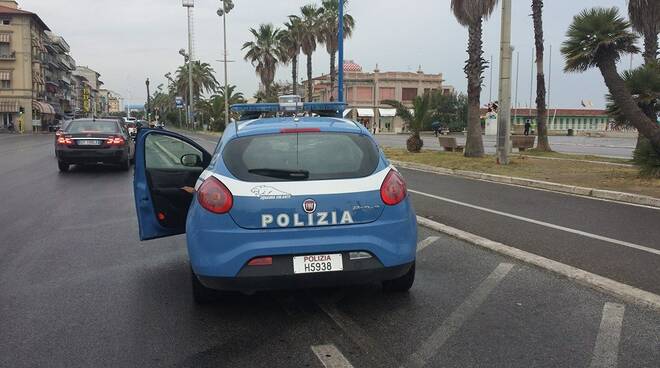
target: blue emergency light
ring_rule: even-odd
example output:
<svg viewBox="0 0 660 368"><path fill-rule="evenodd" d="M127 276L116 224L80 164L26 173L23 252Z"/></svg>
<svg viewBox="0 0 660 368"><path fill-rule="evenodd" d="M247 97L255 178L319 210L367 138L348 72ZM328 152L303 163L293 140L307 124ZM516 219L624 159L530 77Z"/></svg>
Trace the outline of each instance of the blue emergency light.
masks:
<svg viewBox="0 0 660 368"><path fill-rule="evenodd" d="M325 117L343 117L343 112L346 107L346 103L342 102L308 102L304 103L295 101L288 101L281 103L265 103L243 104L235 104L231 106L231 111L241 113L241 120L246 120L258 118L264 114L271 113L277 116L287 116L287 114L298 114L307 113L314 114Z"/></svg>

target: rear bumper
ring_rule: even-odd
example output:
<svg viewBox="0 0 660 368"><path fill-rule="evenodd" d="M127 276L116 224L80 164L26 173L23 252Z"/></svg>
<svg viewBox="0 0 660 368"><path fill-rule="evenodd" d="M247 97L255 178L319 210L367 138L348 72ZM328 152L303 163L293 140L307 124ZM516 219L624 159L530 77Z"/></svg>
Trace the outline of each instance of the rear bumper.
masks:
<svg viewBox="0 0 660 368"><path fill-rule="evenodd" d="M102 163L116 164L128 160L128 150L124 148L85 149L79 149L66 148L62 149L56 149L56 155L59 160L71 164L92 164L101 162Z"/></svg>
<svg viewBox="0 0 660 368"><path fill-rule="evenodd" d="M374 283L398 278L406 274L415 262L409 262L398 266L386 267L381 266L375 267L350 267L350 263L344 265L350 268L343 271L305 274L292 274L291 269L284 274L263 276L244 276L240 274L236 277L214 277L197 275L197 277L204 286L215 290L244 291L252 291L286 289L295 289L328 287Z"/></svg>

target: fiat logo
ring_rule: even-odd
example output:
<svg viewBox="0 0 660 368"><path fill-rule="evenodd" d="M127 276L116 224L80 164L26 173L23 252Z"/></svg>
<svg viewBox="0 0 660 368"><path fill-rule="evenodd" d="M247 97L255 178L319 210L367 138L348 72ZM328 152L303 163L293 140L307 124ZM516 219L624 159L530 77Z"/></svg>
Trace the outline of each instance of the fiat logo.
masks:
<svg viewBox="0 0 660 368"><path fill-rule="evenodd" d="M312 199L308 199L303 202L303 208L306 213L313 213L316 209L316 202Z"/></svg>

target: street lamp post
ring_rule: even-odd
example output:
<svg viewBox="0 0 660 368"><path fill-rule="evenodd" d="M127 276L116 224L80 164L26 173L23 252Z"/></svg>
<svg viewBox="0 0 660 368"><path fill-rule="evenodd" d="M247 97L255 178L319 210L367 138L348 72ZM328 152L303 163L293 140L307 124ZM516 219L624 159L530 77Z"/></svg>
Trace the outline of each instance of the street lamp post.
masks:
<svg viewBox="0 0 660 368"><path fill-rule="evenodd" d="M338 65L338 102L344 102L344 49L344 0L339 0L338 39L338 54Z"/></svg>
<svg viewBox="0 0 660 368"><path fill-rule="evenodd" d="M227 48L227 40L226 21L226 17L229 13L234 7L233 0L221 0L223 6L217 10L217 15L223 18L223 29L224 51L223 57L224 69L224 97L225 123L225 127L227 127L229 123L229 110L228 87L228 71Z"/></svg>
<svg viewBox="0 0 660 368"><path fill-rule="evenodd" d="M193 106L192 100L193 96L192 89L192 70L190 66L192 63L190 59L189 54L186 53L184 49L180 49L178 53L184 57L184 63L187 63L189 66L189 92L188 107L186 115L186 124L190 129L192 120L192 104Z"/></svg>
<svg viewBox="0 0 660 368"><path fill-rule="evenodd" d="M194 104L193 97L193 89L192 80L193 64L194 56L193 58L192 33L192 18L191 9L194 8L194 0L182 0L182 5L187 8L188 18L188 55L181 54L185 56L188 63L189 74L188 78L189 84L189 93L188 124L193 126L193 130L195 127L193 108Z"/></svg>
<svg viewBox="0 0 660 368"><path fill-rule="evenodd" d="M150 87L150 83L149 78L147 78L145 84L146 84L147 92L147 120L150 120L151 110L151 104Z"/></svg>
<svg viewBox="0 0 660 368"><path fill-rule="evenodd" d="M511 109L511 68L512 61L511 34L511 0L502 0L502 7L501 34L500 62L499 101L497 137L497 163L504 165L509 164L510 139Z"/></svg>

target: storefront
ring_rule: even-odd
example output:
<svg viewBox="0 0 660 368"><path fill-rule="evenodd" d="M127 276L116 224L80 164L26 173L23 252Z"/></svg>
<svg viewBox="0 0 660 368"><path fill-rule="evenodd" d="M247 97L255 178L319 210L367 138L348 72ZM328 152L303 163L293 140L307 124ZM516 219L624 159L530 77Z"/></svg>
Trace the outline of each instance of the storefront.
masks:
<svg viewBox="0 0 660 368"><path fill-rule="evenodd" d="M42 131L48 131L48 124L53 122L55 118L55 111L52 105L44 102L33 100L32 103L32 128L33 132Z"/></svg>
<svg viewBox="0 0 660 368"><path fill-rule="evenodd" d="M379 117L380 115L379 124L379 132L395 132L395 124L394 119L396 115L396 109L392 108L379 108Z"/></svg>
<svg viewBox="0 0 660 368"><path fill-rule="evenodd" d="M0 99L0 117L1 121L0 126L2 129L9 130L11 126L13 130L17 130L18 128L17 120L19 111L19 105L18 101L14 100L10 100Z"/></svg>
<svg viewBox="0 0 660 368"><path fill-rule="evenodd" d="M357 109L358 122L362 124L368 129L372 131L373 131L374 117L375 119L374 109L372 108L357 108L356 111Z"/></svg>

